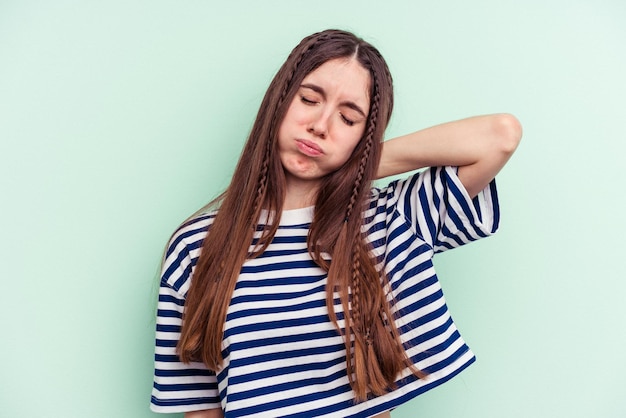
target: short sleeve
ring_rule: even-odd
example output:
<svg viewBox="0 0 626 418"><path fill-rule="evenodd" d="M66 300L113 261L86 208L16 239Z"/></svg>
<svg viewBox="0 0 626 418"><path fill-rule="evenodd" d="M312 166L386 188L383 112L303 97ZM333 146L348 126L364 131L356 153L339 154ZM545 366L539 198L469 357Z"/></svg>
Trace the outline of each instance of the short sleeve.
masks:
<svg viewBox="0 0 626 418"><path fill-rule="evenodd" d="M154 381L150 407L152 411L170 413L219 408L221 407L215 372L209 370L200 362L185 363L181 362L176 352L176 347L180 334L184 304L181 288L188 288L193 263L188 248L179 237L173 239L167 251L163 266L157 307Z"/></svg>
<svg viewBox="0 0 626 418"><path fill-rule="evenodd" d="M457 175L457 167L433 167L416 174L402 181L398 182L396 191L398 195L397 208L409 223L414 232L424 240L433 249L435 253L445 251L493 234L499 227L499 207L495 179L490 182L475 198L471 199Z"/></svg>

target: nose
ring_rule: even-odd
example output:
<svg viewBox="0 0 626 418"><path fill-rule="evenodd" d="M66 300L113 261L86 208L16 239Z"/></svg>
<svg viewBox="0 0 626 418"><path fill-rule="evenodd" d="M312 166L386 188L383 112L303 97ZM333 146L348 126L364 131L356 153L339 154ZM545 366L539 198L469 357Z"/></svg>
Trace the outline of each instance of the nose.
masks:
<svg viewBox="0 0 626 418"><path fill-rule="evenodd" d="M322 139L326 138L328 130L328 115L325 115L325 112L320 112L320 114L315 117L311 120L307 129L308 132Z"/></svg>

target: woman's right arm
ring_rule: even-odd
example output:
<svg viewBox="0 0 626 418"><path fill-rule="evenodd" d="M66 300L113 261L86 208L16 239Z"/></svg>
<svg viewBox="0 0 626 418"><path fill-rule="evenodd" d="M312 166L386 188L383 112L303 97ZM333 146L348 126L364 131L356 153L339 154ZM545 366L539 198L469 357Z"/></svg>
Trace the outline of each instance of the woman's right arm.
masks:
<svg viewBox="0 0 626 418"><path fill-rule="evenodd" d="M184 418L223 418L223 413L222 411L219 407L218 409L214 409L197 411L187 412L184 414Z"/></svg>
<svg viewBox="0 0 626 418"><path fill-rule="evenodd" d="M377 178L381 178L427 167L440 166L457 166L459 178L472 198L486 187L509 159L519 144L522 134L522 129L518 120L510 114L496 114L468 118L435 126L393 139L384 142Z"/></svg>

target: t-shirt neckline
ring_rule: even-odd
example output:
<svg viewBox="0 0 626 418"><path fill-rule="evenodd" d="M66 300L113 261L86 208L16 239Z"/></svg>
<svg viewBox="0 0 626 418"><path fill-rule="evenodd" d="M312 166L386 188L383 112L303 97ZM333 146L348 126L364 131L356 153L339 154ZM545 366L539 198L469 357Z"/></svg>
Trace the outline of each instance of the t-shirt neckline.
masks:
<svg viewBox="0 0 626 418"><path fill-rule="evenodd" d="M314 206L309 206L307 207L299 208L295 209L283 210L281 216L279 225L282 226L297 225L302 224L311 223L313 219L314 210ZM268 210L262 210L260 217L260 223L264 224L268 217ZM272 214L269 214L270 221L273 217Z"/></svg>

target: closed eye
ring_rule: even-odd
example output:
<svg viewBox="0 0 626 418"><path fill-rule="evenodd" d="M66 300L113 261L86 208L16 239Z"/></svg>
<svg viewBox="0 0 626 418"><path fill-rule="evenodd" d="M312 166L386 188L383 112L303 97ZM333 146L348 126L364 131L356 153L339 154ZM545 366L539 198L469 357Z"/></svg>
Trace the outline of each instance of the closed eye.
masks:
<svg viewBox="0 0 626 418"><path fill-rule="evenodd" d="M307 96L301 95L301 101L306 104L310 105L314 105L318 103L317 102L306 97Z"/></svg>
<svg viewBox="0 0 626 418"><path fill-rule="evenodd" d="M344 114L340 113L342 119L346 125L351 126L353 126L355 123L356 122L352 120L347 118Z"/></svg>

